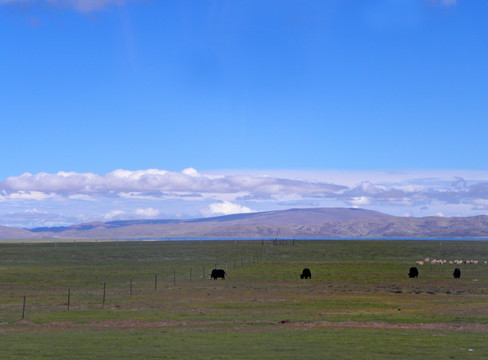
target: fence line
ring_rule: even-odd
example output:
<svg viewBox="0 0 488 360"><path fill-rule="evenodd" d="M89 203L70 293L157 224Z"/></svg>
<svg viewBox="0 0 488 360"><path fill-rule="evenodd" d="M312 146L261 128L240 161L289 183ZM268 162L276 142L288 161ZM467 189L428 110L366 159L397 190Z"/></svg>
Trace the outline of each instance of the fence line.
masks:
<svg viewBox="0 0 488 360"><path fill-rule="evenodd" d="M165 280L163 279L169 280L168 276L159 277L160 273L154 274L153 290L147 283L153 283L147 279L140 281L141 277L136 278L132 277L129 278L129 298L134 296L136 294L143 294L149 291L157 292L159 283ZM176 285L178 281L183 281L183 283L193 282L193 267L190 267L187 274L186 282L180 269L179 273L174 266L172 273L173 281L173 285ZM69 286L63 297L67 302L63 305L67 311L72 311L76 306L76 300L80 298L79 295L73 300L72 292L73 286ZM104 306L108 301L108 287L110 283L104 280L103 285L102 300L97 304ZM120 280L116 282L120 284L120 285L112 286L113 291L110 292L111 294L118 293L115 297L115 299L120 299L124 297ZM240 258L241 269L247 264L251 265L262 260L262 255L257 257L250 256L248 262L244 263L243 258ZM24 294L22 305L22 319L25 319L26 315L26 310L27 296ZM231 265L234 272L237 269L239 264L238 259L232 259ZM206 267L205 263L202 267L202 275L201 279L204 280L208 274L206 274ZM229 262L224 262L223 266L227 271L229 267ZM221 263L215 262L212 268L218 268ZM92 291L85 289L88 293L92 292L92 296L96 296L96 291ZM84 291L79 287L76 291L79 294ZM134 286L139 283L143 284L142 288ZM85 305L87 297L84 295L84 301ZM31 308L31 314L34 309ZM146 287L146 291L142 290ZM95 305L96 301L92 304Z"/></svg>

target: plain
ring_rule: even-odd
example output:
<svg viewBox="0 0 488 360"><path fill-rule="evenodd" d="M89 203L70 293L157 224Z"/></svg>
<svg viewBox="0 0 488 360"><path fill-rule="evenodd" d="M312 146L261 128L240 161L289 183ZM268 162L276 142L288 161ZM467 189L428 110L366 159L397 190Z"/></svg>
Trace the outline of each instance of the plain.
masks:
<svg viewBox="0 0 488 360"><path fill-rule="evenodd" d="M93 358L224 359L325 359L329 358L352 359L446 359L485 359L488 355L488 263L488 241L379 241L373 240L241 241L67 242L29 244L20 242L0 244L0 359ZM209 280L212 268L224 268L227 274L226 280ZM305 266L311 269L312 280L300 280L300 273ZM407 274L411 266L418 266L420 277L410 279ZM461 268L462 278L454 279L452 275L455 266ZM432 264L432 259L446 260L446 264ZM464 260L462 265L448 264L457 259ZM478 260L478 264L465 264L466 260ZM425 265L416 265L421 259Z"/></svg>

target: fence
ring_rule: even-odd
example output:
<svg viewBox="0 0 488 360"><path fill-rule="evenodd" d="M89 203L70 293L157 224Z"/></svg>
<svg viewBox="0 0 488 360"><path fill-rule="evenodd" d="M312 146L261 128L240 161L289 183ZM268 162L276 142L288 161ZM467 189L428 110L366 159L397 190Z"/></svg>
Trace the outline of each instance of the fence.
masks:
<svg viewBox="0 0 488 360"><path fill-rule="evenodd" d="M48 291L49 295L45 293L46 290L41 291L33 289L29 294L25 294L18 297L22 304L21 319L26 319L36 311L72 311L88 309L104 309L107 304L116 309L118 303L125 303L136 297L147 297L151 293L164 299L164 291L179 285L186 286L202 281L209 281L211 270L215 268L222 268L226 271L227 277L235 275L244 267L261 263L263 259L263 254L239 257L227 262L188 266L185 271L182 266L175 267L169 271L155 273L150 276L142 276L136 273L129 277L115 281L102 281L97 285L83 287L70 284L63 291L58 284ZM2 306L0 313L14 311L15 305L14 294L10 294L9 305ZM91 284L95 280L89 280Z"/></svg>

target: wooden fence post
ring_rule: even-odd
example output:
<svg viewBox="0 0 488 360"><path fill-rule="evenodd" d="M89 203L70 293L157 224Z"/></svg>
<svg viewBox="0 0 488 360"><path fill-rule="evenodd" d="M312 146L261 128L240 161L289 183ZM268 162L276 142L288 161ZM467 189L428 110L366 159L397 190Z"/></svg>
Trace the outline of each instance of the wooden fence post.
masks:
<svg viewBox="0 0 488 360"><path fill-rule="evenodd" d="M26 297L24 294L23 300L23 304L22 315L22 319L26 318L25 317L25 307L26 301Z"/></svg>
<svg viewBox="0 0 488 360"><path fill-rule="evenodd" d="M105 303L106 295L106 284L104 281L103 290L103 298L102 302L103 304Z"/></svg>
<svg viewBox="0 0 488 360"><path fill-rule="evenodd" d="M157 274L155 274L154 287L154 291L157 291Z"/></svg>
<svg viewBox="0 0 488 360"><path fill-rule="evenodd" d="M70 287L68 290L68 294L67 307L68 312L70 309Z"/></svg>

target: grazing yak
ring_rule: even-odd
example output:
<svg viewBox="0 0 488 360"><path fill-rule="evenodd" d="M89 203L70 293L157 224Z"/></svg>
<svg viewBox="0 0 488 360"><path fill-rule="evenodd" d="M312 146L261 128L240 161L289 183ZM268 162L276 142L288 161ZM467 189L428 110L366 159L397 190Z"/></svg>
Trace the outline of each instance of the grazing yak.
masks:
<svg viewBox="0 0 488 360"><path fill-rule="evenodd" d="M418 277L419 273L417 268L415 267L411 267L408 274L410 278Z"/></svg>
<svg viewBox="0 0 488 360"><path fill-rule="evenodd" d="M302 274L300 276L301 279L311 279L311 273L310 269L306 268L304 270L303 268Z"/></svg>
<svg viewBox="0 0 488 360"><path fill-rule="evenodd" d="M216 280L217 278L221 278L225 280L226 273L224 269L213 269L211 273L210 278Z"/></svg>
<svg viewBox="0 0 488 360"><path fill-rule="evenodd" d="M455 268L454 273L453 271L453 276L455 279L459 279L461 275L461 272L459 268Z"/></svg>

